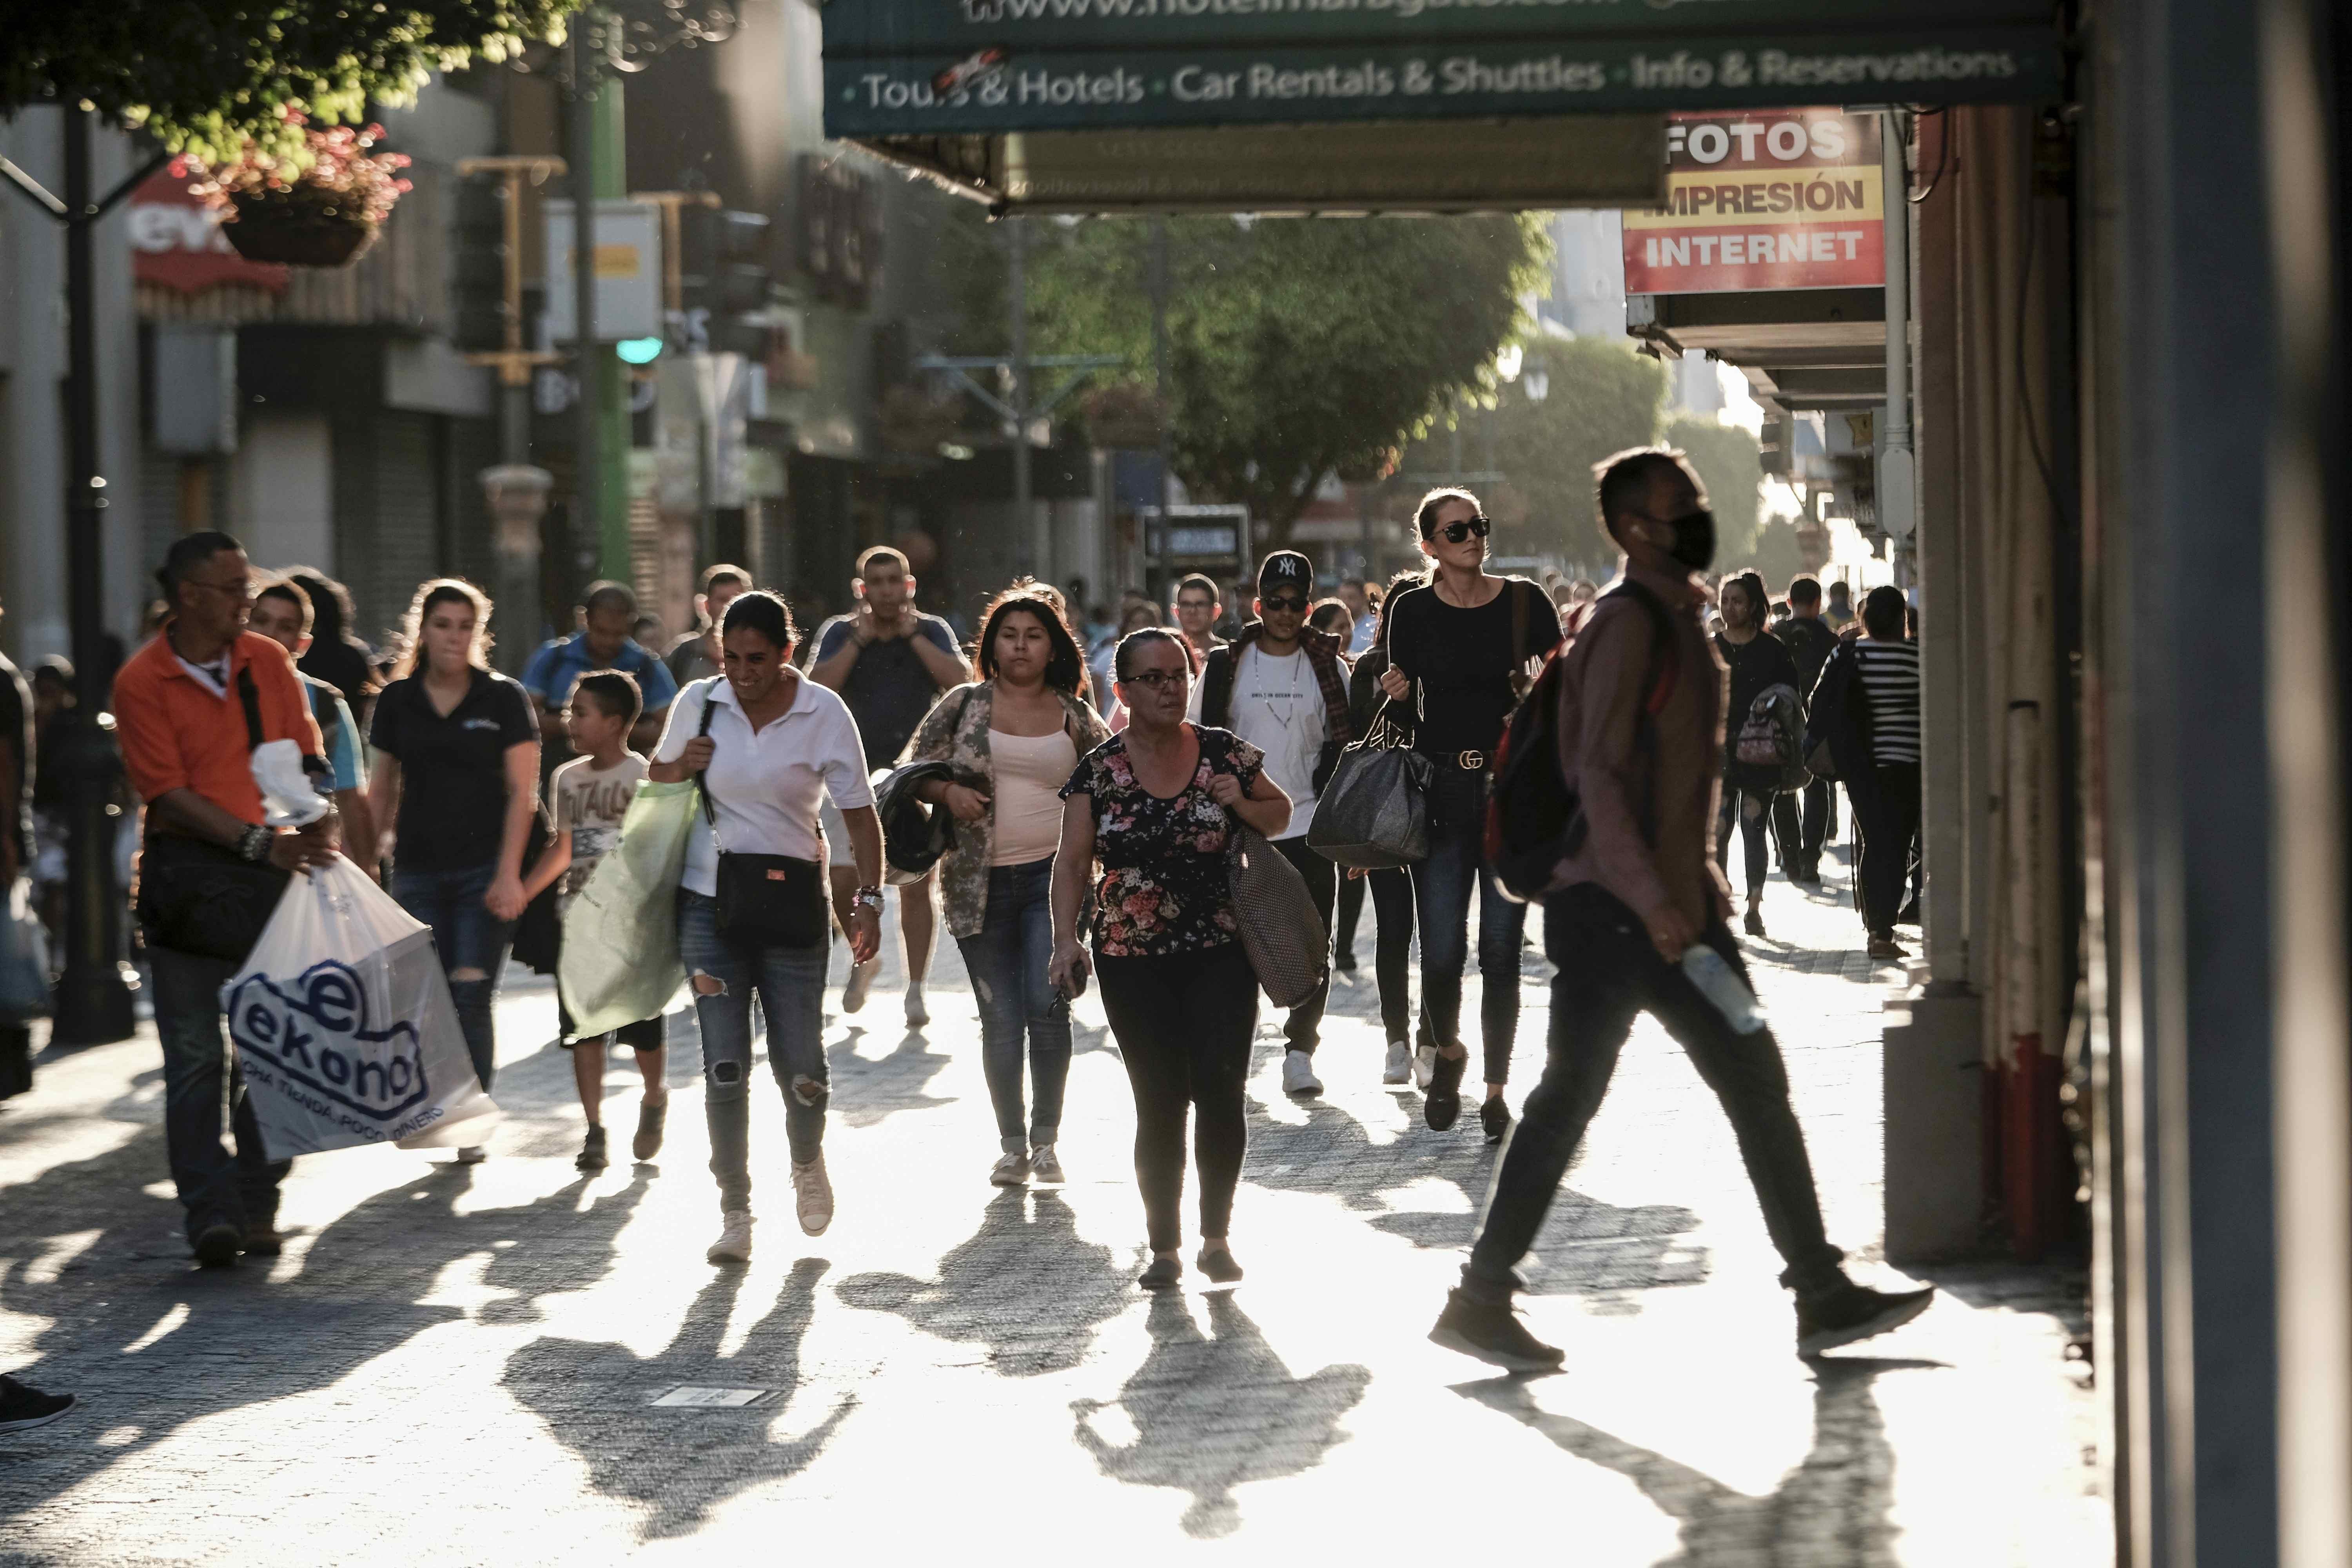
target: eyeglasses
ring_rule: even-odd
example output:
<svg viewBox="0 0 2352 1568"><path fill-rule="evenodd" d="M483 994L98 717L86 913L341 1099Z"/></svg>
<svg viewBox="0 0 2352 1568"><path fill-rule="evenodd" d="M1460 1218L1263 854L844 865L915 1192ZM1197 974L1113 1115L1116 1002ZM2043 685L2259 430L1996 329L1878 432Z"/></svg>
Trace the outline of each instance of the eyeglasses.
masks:
<svg viewBox="0 0 2352 1568"><path fill-rule="evenodd" d="M1303 612L1307 608L1308 601L1304 595L1284 595L1261 599L1262 606L1268 611Z"/></svg>
<svg viewBox="0 0 2352 1568"><path fill-rule="evenodd" d="M242 600L251 597L250 579L241 578L226 584L213 583L191 577L182 579L184 584L217 592L236 599Z"/></svg>
<svg viewBox="0 0 2352 1568"><path fill-rule="evenodd" d="M1474 535L1482 539L1488 537L1492 526L1485 517L1479 516L1469 520L1449 523L1435 531L1436 534L1449 543L1459 544Z"/></svg>
<svg viewBox="0 0 2352 1568"><path fill-rule="evenodd" d="M1173 687L1181 689L1189 679L1185 671L1146 670L1134 673L1120 679L1118 684L1139 687L1156 694L1165 688Z"/></svg>

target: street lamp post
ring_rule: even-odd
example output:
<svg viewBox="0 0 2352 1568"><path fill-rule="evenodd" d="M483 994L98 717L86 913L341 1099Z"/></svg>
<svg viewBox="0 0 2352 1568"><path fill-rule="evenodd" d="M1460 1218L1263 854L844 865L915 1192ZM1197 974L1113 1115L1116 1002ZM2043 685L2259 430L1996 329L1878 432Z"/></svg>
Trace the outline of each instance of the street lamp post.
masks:
<svg viewBox="0 0 2352 1568"><path fill-rule="evenodd" d="M65 195L55 195L11 162L0 157L0 174L65 228L68 321L66 550L72 656L76 665L77 707L63 714L42 765L61 780L72 810L68 820L66 964L54 1000L52 1041L82 1046L124 1039L133 1032L132 984L124 961L124 910L113 873L121 761L105 706L112 677L104 622L102 531L108 506L99 441L93 229L105 215L170 156L155 153L103 198L94 198L91 179L91 108L61 107Z"/></svg>

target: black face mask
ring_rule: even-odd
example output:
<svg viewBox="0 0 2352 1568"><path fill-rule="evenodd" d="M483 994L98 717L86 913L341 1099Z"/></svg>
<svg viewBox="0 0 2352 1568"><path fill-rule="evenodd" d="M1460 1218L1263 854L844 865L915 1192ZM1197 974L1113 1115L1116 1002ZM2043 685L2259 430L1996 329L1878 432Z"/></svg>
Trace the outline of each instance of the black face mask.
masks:
<svg viewBox="0 0 2352 1568"><path fill-rule="evenodd" d="M1679 563L1693 571L1704 571L1710 565L1716 554L1717 540L1715 521L1710 510L1700 509L1672 520L1674 541L1667 552Z"/></svg>

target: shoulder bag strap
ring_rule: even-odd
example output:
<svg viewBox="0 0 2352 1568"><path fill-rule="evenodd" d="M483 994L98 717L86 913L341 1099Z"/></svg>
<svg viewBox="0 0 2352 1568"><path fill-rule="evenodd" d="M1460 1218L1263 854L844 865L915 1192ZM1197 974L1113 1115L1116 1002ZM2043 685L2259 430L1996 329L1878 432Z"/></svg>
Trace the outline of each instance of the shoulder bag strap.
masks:
<svg viewBox="0 0 2352 1568"><path fill-rule="evenodd" d="M698 738L708 737L715 713L714 697L717 682L724 677L713 677L703 681L702 706L697 734ZM697 773L696 777L707 820L716 834L714 802L708 784L706 769Z"/></svg>
<svg viewBox="0 0 2352 1568"><path fill-rule="evenodd" d="M251 677L250 666L238 668L236 678L236 683L247 726L249 751L257 750L265 742L257 689Z"/></svg>

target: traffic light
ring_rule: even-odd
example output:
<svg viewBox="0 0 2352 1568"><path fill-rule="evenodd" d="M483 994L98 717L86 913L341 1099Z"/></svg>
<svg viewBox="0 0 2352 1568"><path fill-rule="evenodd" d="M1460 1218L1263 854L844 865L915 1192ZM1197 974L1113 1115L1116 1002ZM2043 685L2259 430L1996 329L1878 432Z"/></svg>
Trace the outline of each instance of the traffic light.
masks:
<svg viewBox="0 0 2352 1568"><path fill-rule="evenodd" d="M680 276L683 309L689 313L701 310L715 328L719 319L756 311L767 306L772 275L768 257L770 219L761 214L689 205L680 211Z"/></svg>
<svg viewBox="0 0 2352 1568"><path fill-rule="evenodd" d="M495 352L506 348L506 181L495 175L478 175L457 182L455 253L451 271L451 342L459 351L473 353Z"/></svg>

